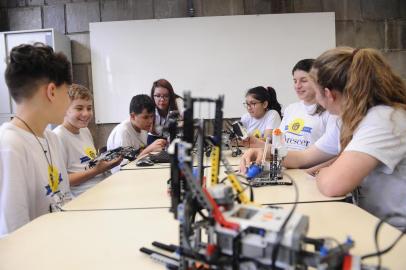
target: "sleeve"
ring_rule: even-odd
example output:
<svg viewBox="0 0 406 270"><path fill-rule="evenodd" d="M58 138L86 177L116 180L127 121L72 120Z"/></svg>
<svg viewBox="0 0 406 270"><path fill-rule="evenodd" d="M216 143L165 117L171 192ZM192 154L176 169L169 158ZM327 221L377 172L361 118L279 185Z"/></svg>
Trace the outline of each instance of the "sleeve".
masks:
<svg viewBox="0 0 406 270"><path fill-rule="evenodd" d="M55 133L57 142L58 144L58 149L62 157L64 163L67 169L68 167L69 169L69 159L68 150L65 148L69 146L68 145L66 141L65 141L63 136L62 135L62 134Z"/></svg>
<svg viewBox="0 0 406 270"><path fill-rule="evenodd" d="M246 129L247 127L248 129L249 116L250 118L249 114L245 114L241 117L240 121Z"/></svg>
<svg viewBox="0 0 406 270"><path fill-rule="evenodd" d="M345 149L344 151L356 151L368 154L381 162L386 166L385 171L387 173L392 173L397 164L406 156L406 112L402 111L384 110L385 109L377 110L380 108L372 108L376 110L368 112L367 116L362 120L354 134L352 139Z"/></svg>
<svg viewBox="0 0 406 270"><path fill-rule="evenodd" d="M15 151L10 149L0 150L0 236L7 234L17 229L30 221L29 212L28 193L26 179L29 179L27 169L23 165L28 163L21 160L21 156Z"/></svg>
<svg viewBox="0 0 406 270"><path fill-rule="evenodd" d="M279 128L283 131L285 131L285 127L287 124L287 120L288 120L290 116L290 113L291 109L290 111L291 106L290 105L286 107L283 113L283 118L282 116L281 122Z"/></svg>
<svg viewBox="0 0 406 270"><path fill-rule="evenodd" d="M281 123L281 120L279 114L274 110L272 110L268 112L268 114L266 122L265 129L272 129L272 130L279 127Z"/></svg>
<svg viewBox="0 0 406 270"><path fill-rule="evenodd" d="M328 154L334 155L338 155L340 151L340 124L338 118L338 117L330 115L329 119L327 123L326 130L322 136L316 141L315 146L317 148L321 151Z"/></svg>
<svg viewBox="0 0 406 270"><path fill-rule="evenodd" d="M140 147L139 144L135 145L134 144L134 140L131 133L127 131L126 131L122 133L120 137L120 144L116 147L120 146L125 147L127 146Z"/></svg>

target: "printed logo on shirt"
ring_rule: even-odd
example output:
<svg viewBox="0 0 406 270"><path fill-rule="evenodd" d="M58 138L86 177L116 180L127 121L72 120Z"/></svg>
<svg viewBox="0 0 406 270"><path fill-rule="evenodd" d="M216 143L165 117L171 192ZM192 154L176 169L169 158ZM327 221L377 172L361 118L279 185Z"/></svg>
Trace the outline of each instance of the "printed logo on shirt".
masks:
<svg viewBox="0 0 406 270"><path fill-rule="evenodd" d="M85 163L95 158L96 158L96 150L92 147L85 147L84 152L85 152L85 156L81 157L80 156L80 160L81 164Z"/></svg>
<svg viewBox="0 0 406 270"><path fill-rule="evenodd" d="M59 191L59 183L63 181L61 173L60 174L57 168L58 167L52 166L54 165L49 165L48 168L48 184L49 185L45 186L47 196L51 194L53 195L54 194Z"/></svg>
<svg viewBox="0 0 406 270"><path fill-rule="evenodd" d="M304 124L304 120L300 118L296 118L290 123L286 126L285 127L285 131L286 131L293 134L301 136L302 131L303 132L310 133L312 132L312 128L310 127L306 127Z"/></svg>
<svg viewBox="0 0 406 270"><path fill-rule="evenodd" d="M262 136L261 137L261 132L257 129L255 129L252 133L251 135L257 138L261 138Z"/></svg>

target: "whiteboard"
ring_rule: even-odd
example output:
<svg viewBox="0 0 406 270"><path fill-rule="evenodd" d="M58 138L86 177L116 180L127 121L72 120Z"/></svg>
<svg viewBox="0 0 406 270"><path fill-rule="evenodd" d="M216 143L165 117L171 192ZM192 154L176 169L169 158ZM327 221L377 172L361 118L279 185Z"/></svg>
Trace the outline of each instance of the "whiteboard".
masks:
<svg viewBox="0 0 406 270"><path fill-rule="evenodd" d="M128 117L128 108L132 96L142 93L149 94L153 81L164 78L171 82L177 94L182 95L185 90L190 90L195 97L216 97L221 94L225 94L224 116L229 118L242 116L246 112L243 106L245 92L250 88L261 85L272 86L276 89L279 101L285 106L297 100L293 87L291 71L297 61L304 58L315 58L327 49L335 47L335 20L334 13L298 13L292 14L251 15L143 20L90 23L91 56L96 123L117 123ZM202 107L194 112L205 117L214 117L208 114L209 107Z"/></svg>

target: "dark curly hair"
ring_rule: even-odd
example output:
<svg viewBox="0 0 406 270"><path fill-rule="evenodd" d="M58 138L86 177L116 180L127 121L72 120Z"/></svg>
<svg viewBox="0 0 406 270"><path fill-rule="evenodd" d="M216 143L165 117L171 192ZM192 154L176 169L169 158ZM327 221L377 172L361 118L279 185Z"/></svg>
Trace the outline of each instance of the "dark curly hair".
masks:
<svg viewBox="0 0 406 270"><path fill-rule="evenodd" d="M129 112L131 113L140 114L142 113L144 109L149 113L153 113L155 110L155 105L153 100L147 95L143 94L140 94L133 97L130 103Z"/></svg>
<svg viewBox="0 0 406 270"><path fill-rule="evenodd" d="M36 43L32 45L26 44L19 45L13 48L10 53L9 60L5 73L5 79L11 96L18 104L22 100L33 96L41 83L55 83L56 87L65 83L69 85L72 84L71 64L64 54L60 53L55 53L52 48L42 43Z"/></svg>

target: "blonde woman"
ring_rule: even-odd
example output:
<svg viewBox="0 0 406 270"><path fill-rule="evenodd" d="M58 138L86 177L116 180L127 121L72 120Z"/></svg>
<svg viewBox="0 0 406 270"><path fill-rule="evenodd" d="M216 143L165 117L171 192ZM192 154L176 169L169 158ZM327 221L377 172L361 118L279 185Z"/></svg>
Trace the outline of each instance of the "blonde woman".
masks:
<svg viewBox="0 0 406 270"><path fill-rule="evenodd" d="M324 53L316 59L311 74L315 85L318 89L316 97L318 102L330 112L341 116L340 146L341 151L336 160L328 167L322 168L316 176L317 184L321 192L328 196L340 196L356 190L358 203L364 209L381 218L385 217L389 214L395 212L406 215L406 85L399 76L395 74L379 52L373 49L335 48ZM325 161L322 155L309 155L308 150L301 152L289 153L285 161L285 167L296 168L310 166ZM253 150L246 154L242 166L251 160L255 160L262 150ZM388 222L400 228L405 227L405 219L390 219ZM329 144L337 143L332 140Z"/></svg>

